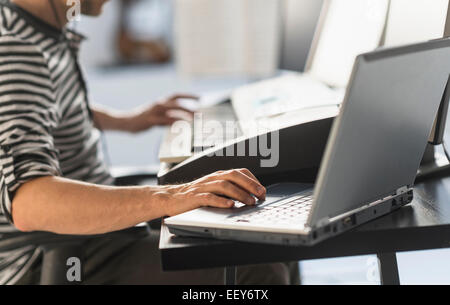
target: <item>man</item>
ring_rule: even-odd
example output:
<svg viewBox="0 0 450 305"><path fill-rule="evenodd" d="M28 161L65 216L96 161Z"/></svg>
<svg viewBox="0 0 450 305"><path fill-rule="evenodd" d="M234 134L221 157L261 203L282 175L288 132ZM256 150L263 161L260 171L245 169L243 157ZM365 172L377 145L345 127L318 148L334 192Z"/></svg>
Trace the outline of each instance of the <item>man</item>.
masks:
<svg viewBox="0 0 450 305"><path fill-rule="evenodd" d="M250 172L246 169L219 172L190 183L171 186L116 187L98 151L99 133L97 129L139 132L156 125L173 124L172 110L187 111L176 104L176 96L139 111L123 114L88 106L86 88L77 60L77 54L81 36L65 29L68 7L65 0L0 0L0 204L0 238L4 240L17 235L29 236L26 232L40 231L76 235L99 235L132 227L140 223L166 216L174 215L203 206L231 208L235 199L249 205L255 204L255 197L265 199L266 190ZM157 238L133 236L118 238L105 235L90 239L83 245L84 254L82 263L85 271L83 283L168 284L172 283L183 284L220 283L223 275L222 270L196 271L173 273L163 273L159 264ZM0 283L38 284L42 253L31 238L29 246L17 248L0 254ZM242 283L291 283L288 264L273 264L264 266L244 267L238 270L238 280ZM106 0L81 0L81 13L94 16L99 15Z"/></svg>

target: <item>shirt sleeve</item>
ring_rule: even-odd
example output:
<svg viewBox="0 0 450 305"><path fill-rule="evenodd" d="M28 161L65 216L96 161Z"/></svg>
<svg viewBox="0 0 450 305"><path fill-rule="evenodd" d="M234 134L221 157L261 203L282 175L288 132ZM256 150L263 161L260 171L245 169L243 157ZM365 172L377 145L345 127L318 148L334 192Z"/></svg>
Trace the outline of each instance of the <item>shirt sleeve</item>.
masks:
<svg viewBox="0 0 450 305"><path fill-rule="evenodd" d="M52 80L48 64L43 54L37 46L22 41L16 37L1 36L0 41L0 202L1 210L8 220L13 224L12 213L12 203L14 195L18 188L26 182L39 177L61 175L58 159L58 153L54 145L52 131L57 125L58 119L57 107Z"/></svg>

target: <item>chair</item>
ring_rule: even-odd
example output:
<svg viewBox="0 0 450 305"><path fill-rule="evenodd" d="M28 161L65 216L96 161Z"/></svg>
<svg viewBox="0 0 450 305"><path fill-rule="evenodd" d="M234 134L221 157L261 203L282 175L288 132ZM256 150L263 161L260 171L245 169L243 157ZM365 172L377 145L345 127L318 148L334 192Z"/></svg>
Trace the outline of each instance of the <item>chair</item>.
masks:
<svg viewBox="0 0 450 305"><path fill-rule="evenodd" d="M21 234L4 240L0 239L0 252L29 245L29 236L33 235L34 243L42 248L43 252L43 258L40 285L66 285L79 284L76 282L68 282L67 275L68 266L66 264L69 257L82 257L82 250L81 246L86 240L94 238L96 236L74 236L60 235L43 232L34 232L26 235ZM117 186L125 186L138 185L144 181L148 183L149 181L154 183L156 179L156 173L150 171L134 174L126 170L122 170L120 175L114 175ZM144 232L143 228L131 228L126 230L116 232L108 233L108 235L117 236L128 234L138 234ZM158 220L152 225L148 225L147 234L150 228L155 229L159 229Z"/></svg>

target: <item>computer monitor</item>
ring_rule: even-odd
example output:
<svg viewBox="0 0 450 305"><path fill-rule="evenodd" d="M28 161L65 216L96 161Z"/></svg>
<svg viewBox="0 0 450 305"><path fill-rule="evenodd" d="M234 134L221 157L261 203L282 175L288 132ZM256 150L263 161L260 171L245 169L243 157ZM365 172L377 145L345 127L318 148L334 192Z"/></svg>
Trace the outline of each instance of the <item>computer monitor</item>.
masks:
<svg viewBox="0 0 450 305"><path fill-rule="evenodd" d="M392 46L441 38L450 34L450 21L449 0L390 0L390 6L386 25L385 38L383 44L386 46ZM429 140L430 144L439 145L443 142L444 131L448 110L449 87L444 94L437 118L431 135Z"/></svg>
<svg viewBox="0 0 450 305"><path fill-rule="evenodd" d="M384 43L385 46L394 46L403 44L414 43L428 40L441 38L444 36L444 32L449 4L449 0L390 0L390 5L387 22Z"/></svg>
<svg viewBox="0 0 450 305"><path fill-rule="evenodd" d="M281 53L280 68L285 70L303 72L304 70L311 44L324 0L282 0L283 5L282 36L282 48Z"/></svg>
<svg viewBox="0 0 450 305"><path fill-rule="evenodd" d="M445 90L441 104L433 128L432 132L430 136L429 143L435 145L441 145L444 141L444 136L445 128L448 116L448 111L450 99L450 76L449 81ZM444 33L444 37L450 37L450 1L446 1L448 9L445 22Z"/></svg>
<svg viewBox="0 0 450 305"><path fill-rule="evenodd" d="M385 46L395 46L401 44L413 43L421 41L430 40L450 36L450 13L449 0L390 0L390 4L383 44ZM429 144L425 153L416 181L419 182L439 175L446 174L450 171L450 167L448 161L436 154L434 147L443 143L445 127L448 115L448 110L450 95L450 79L443 94L441 104L435 120L434 126L429 138Z"/></svg>
<svg viewBox="0 0 450 305"><path fill-rule="evenodd" d="M306 69L314 77L331 86L341 88L346 87L352 71L354 60L359 54L371 51L380 45L386 22L386 18L389 4L389 0L326 0L324 4L319 22L310 52Z"/></svg>

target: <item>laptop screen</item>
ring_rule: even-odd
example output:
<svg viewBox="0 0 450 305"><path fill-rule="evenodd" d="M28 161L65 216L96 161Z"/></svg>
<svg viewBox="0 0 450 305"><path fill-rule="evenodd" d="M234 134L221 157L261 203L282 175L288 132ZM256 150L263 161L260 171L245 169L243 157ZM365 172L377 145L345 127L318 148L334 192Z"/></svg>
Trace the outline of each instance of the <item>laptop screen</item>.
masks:
<svg viewBox="0 0 450 305"><path fill-rule="evenodd" d="M309 222L315 224L324 218L332 218L395 194L402 188L413 185L426 145L427 141L449 77L450 65L450 38L395 48L391 48L367 54L358 61L352 82L347 89L347 94L340 113L333 126L316 184L314 210Z"/></svg>
<svg viewBox="0 0 450 305"><path fill-rule="evenodd" d="M443 37L449 3L449 0L391 0L391 4L387 24L385 46L392 46L419 42Z"/></svg>
<svg viewBox="0 0 450 305"><path fill-rule="evenodd" d="M328 0L325 4L312 49L309 63L307 68L309 73L316 78L331 86L343 88L347 86L356 56L374 49L379 46L382 37L386 22L386 17L389 4L389 0Z"/></svg>

